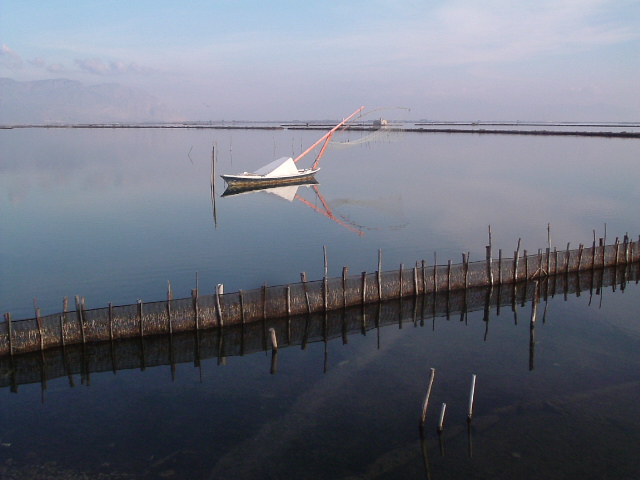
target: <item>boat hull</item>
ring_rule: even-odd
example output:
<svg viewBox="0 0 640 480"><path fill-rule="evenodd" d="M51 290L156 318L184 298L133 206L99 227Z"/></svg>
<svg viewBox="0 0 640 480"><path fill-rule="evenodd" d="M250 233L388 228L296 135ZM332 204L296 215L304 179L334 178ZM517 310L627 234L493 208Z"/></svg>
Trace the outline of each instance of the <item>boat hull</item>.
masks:
<svg viewBox="0 0 640 480"><path fill-rule="evenodd" d="M282 176L267 176L251 174L221 175L229 187L245 187L256 188L272 186L308 183L315 180L314 176L320 169L308 169L306 170L301 170L298 174Z"/></svg>

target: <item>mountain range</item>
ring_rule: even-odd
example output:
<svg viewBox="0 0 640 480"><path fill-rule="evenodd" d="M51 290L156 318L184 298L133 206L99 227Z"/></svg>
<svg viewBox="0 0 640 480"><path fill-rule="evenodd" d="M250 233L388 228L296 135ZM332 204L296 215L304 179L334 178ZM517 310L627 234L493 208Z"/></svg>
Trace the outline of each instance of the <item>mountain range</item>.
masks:
<svg viewBox="0 0 640 480"><path fill-rule="evenodd" d="M19 124L99 123L130 122L159 122L176 121L182 119L159 100L146 92L113 83L90 85L64 78L22 82L7 78L0 78L0 125Z"/></svg>

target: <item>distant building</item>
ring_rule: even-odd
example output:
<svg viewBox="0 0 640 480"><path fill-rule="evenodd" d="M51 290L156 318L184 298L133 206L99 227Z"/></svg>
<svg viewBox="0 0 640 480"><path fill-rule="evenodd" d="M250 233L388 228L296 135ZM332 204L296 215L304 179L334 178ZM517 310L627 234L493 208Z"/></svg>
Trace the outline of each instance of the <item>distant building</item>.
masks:
<svg viewBox="0 0 640 480"><path fill-rule="evenodd" d="M389 122L385 119L380 118L373 121L373 126L376 127L382 127L387 125L388 123Z"/></svg>

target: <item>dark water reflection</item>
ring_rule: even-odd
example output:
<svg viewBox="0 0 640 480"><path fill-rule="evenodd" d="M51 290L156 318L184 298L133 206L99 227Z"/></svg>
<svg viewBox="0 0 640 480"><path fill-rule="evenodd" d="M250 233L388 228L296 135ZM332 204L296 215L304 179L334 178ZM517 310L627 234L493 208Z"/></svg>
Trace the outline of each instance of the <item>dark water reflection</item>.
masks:
<svg viewBox="0 0 640 480"><path fill-rule="evenodd" d="M633 281L623 289L609 287L566 297L560 293L539 304L532 366L530 303L516 303L518 321L509 305L484 311L426 317L415 324L411 305L403 317L373 315L365 334L349 331L345 345L340 329L325 344L322 319L313 322L308 342L279 350L276 375L271 375L271 352L217 355L215 339L201 338L211 356L175 349L176 362L152 367L153 344L136 345L112 362L110 350L69 351L69 360L80 357L80 370L62 369L59 377L46 373L46 390L42 390L40 357L32 357L31 382L11 391L12 366L3 362L0 419L0 477L13 478L117 478L425 478L427 473L417 425L431 367L437 369L425 433L429 478L635 478L640 467L637 451L640 446L640 337L638 287ZM0 130L0 206L2 214L0 304L16 318L32 316L33 296L44 314L61 311L62 297L78 294L87 298L88 308L164 299L169 279L176 297L188 297L198 271L202 291L224 282L226 292L297 281L302 270L313 280L323 275L322 246L327 245L330 276L339 276L344 264L353 272L375 271L378 248L383 249L383 267L391 269L423 259L460 259L460 252L471 252L472 261L483 258L487 225L492 224L494 248L511 253L522 236L522 248L534 251L547 245L547 224L551 222L554 247L591 243L593 227L600 237L606 221L609 241L628 232L636 236L640 142L598 139L425 135L407 135L395 141L329 151L323 160L319 189L335 217L362 230L359 236L301 203L266 195L216 198L217 226L213 216L210 187L212 146L218 145L218 173L248 170L301 149L317 137L315 132L286 131ZM478 375L470 444L466 419L471 374ZM435 434L439 406L448 403L443 436ZM300 191L311 204L320 205L309 189ZM105 359L103 374L89 369Z"/></svg>
<svg viewBox="0 0 640 480"><path fill-rule="evenodd" d="M47 352L48 358L65 357L66 365L48 369L63 376L42 383L19 385L15 394L3 388L0 461L11 475L34 463L55 471L126 473L136 478L420 478L631 478L640 466L635 452L640 441L640 418L636 404L640 388L640 324L626 313L638 307L638 284L631 283L573 293L543 289L535 329L535 359L531 347L531 302L512 302L507 295L500 311L493 303L488 313L479 299L463 317L458 310L443 314L447 295L441 295L436 318L421 309L423 298L370 307L365 313L353 311L347 317L292 319L291 346L278 350L277 374L271 376L272 361L263 324L246 326L244 346L239 331L228 333L221 343L218 331L136 340L67 349L66 354ZM437 370L422 444L417 426L430 367ZM470 436L466 419L471 374L478 376ZM40 355L28 355L19 371L31 371L34 382L41 369ZM442 402L448 403L444 434L436 435L437 415ZM280 345L286 345L286 319L282 320ZM3 381L7 380L9 365L3 362ZM478 290L469 297L481 299L487 296ZM245 347L246 356L232 356Z"/></svg>

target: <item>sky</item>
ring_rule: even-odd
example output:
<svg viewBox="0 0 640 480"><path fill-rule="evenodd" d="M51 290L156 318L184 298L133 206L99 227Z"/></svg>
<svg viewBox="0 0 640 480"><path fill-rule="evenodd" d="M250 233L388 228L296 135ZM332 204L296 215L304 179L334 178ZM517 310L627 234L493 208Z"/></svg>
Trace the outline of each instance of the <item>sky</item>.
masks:
<svg viewBox="0 0 640 480"><path fill-rule="evenodd" d="M67 77L87 84L116 83L145 90L190 120L275 120L344 118L363 104L370 109L399 106L410 108L410 118L437 120L640 121L640 0L354 0L255 1L241 0L173 1L158 0L56 1L0 0L0 76L22 81Z"/></svg>

